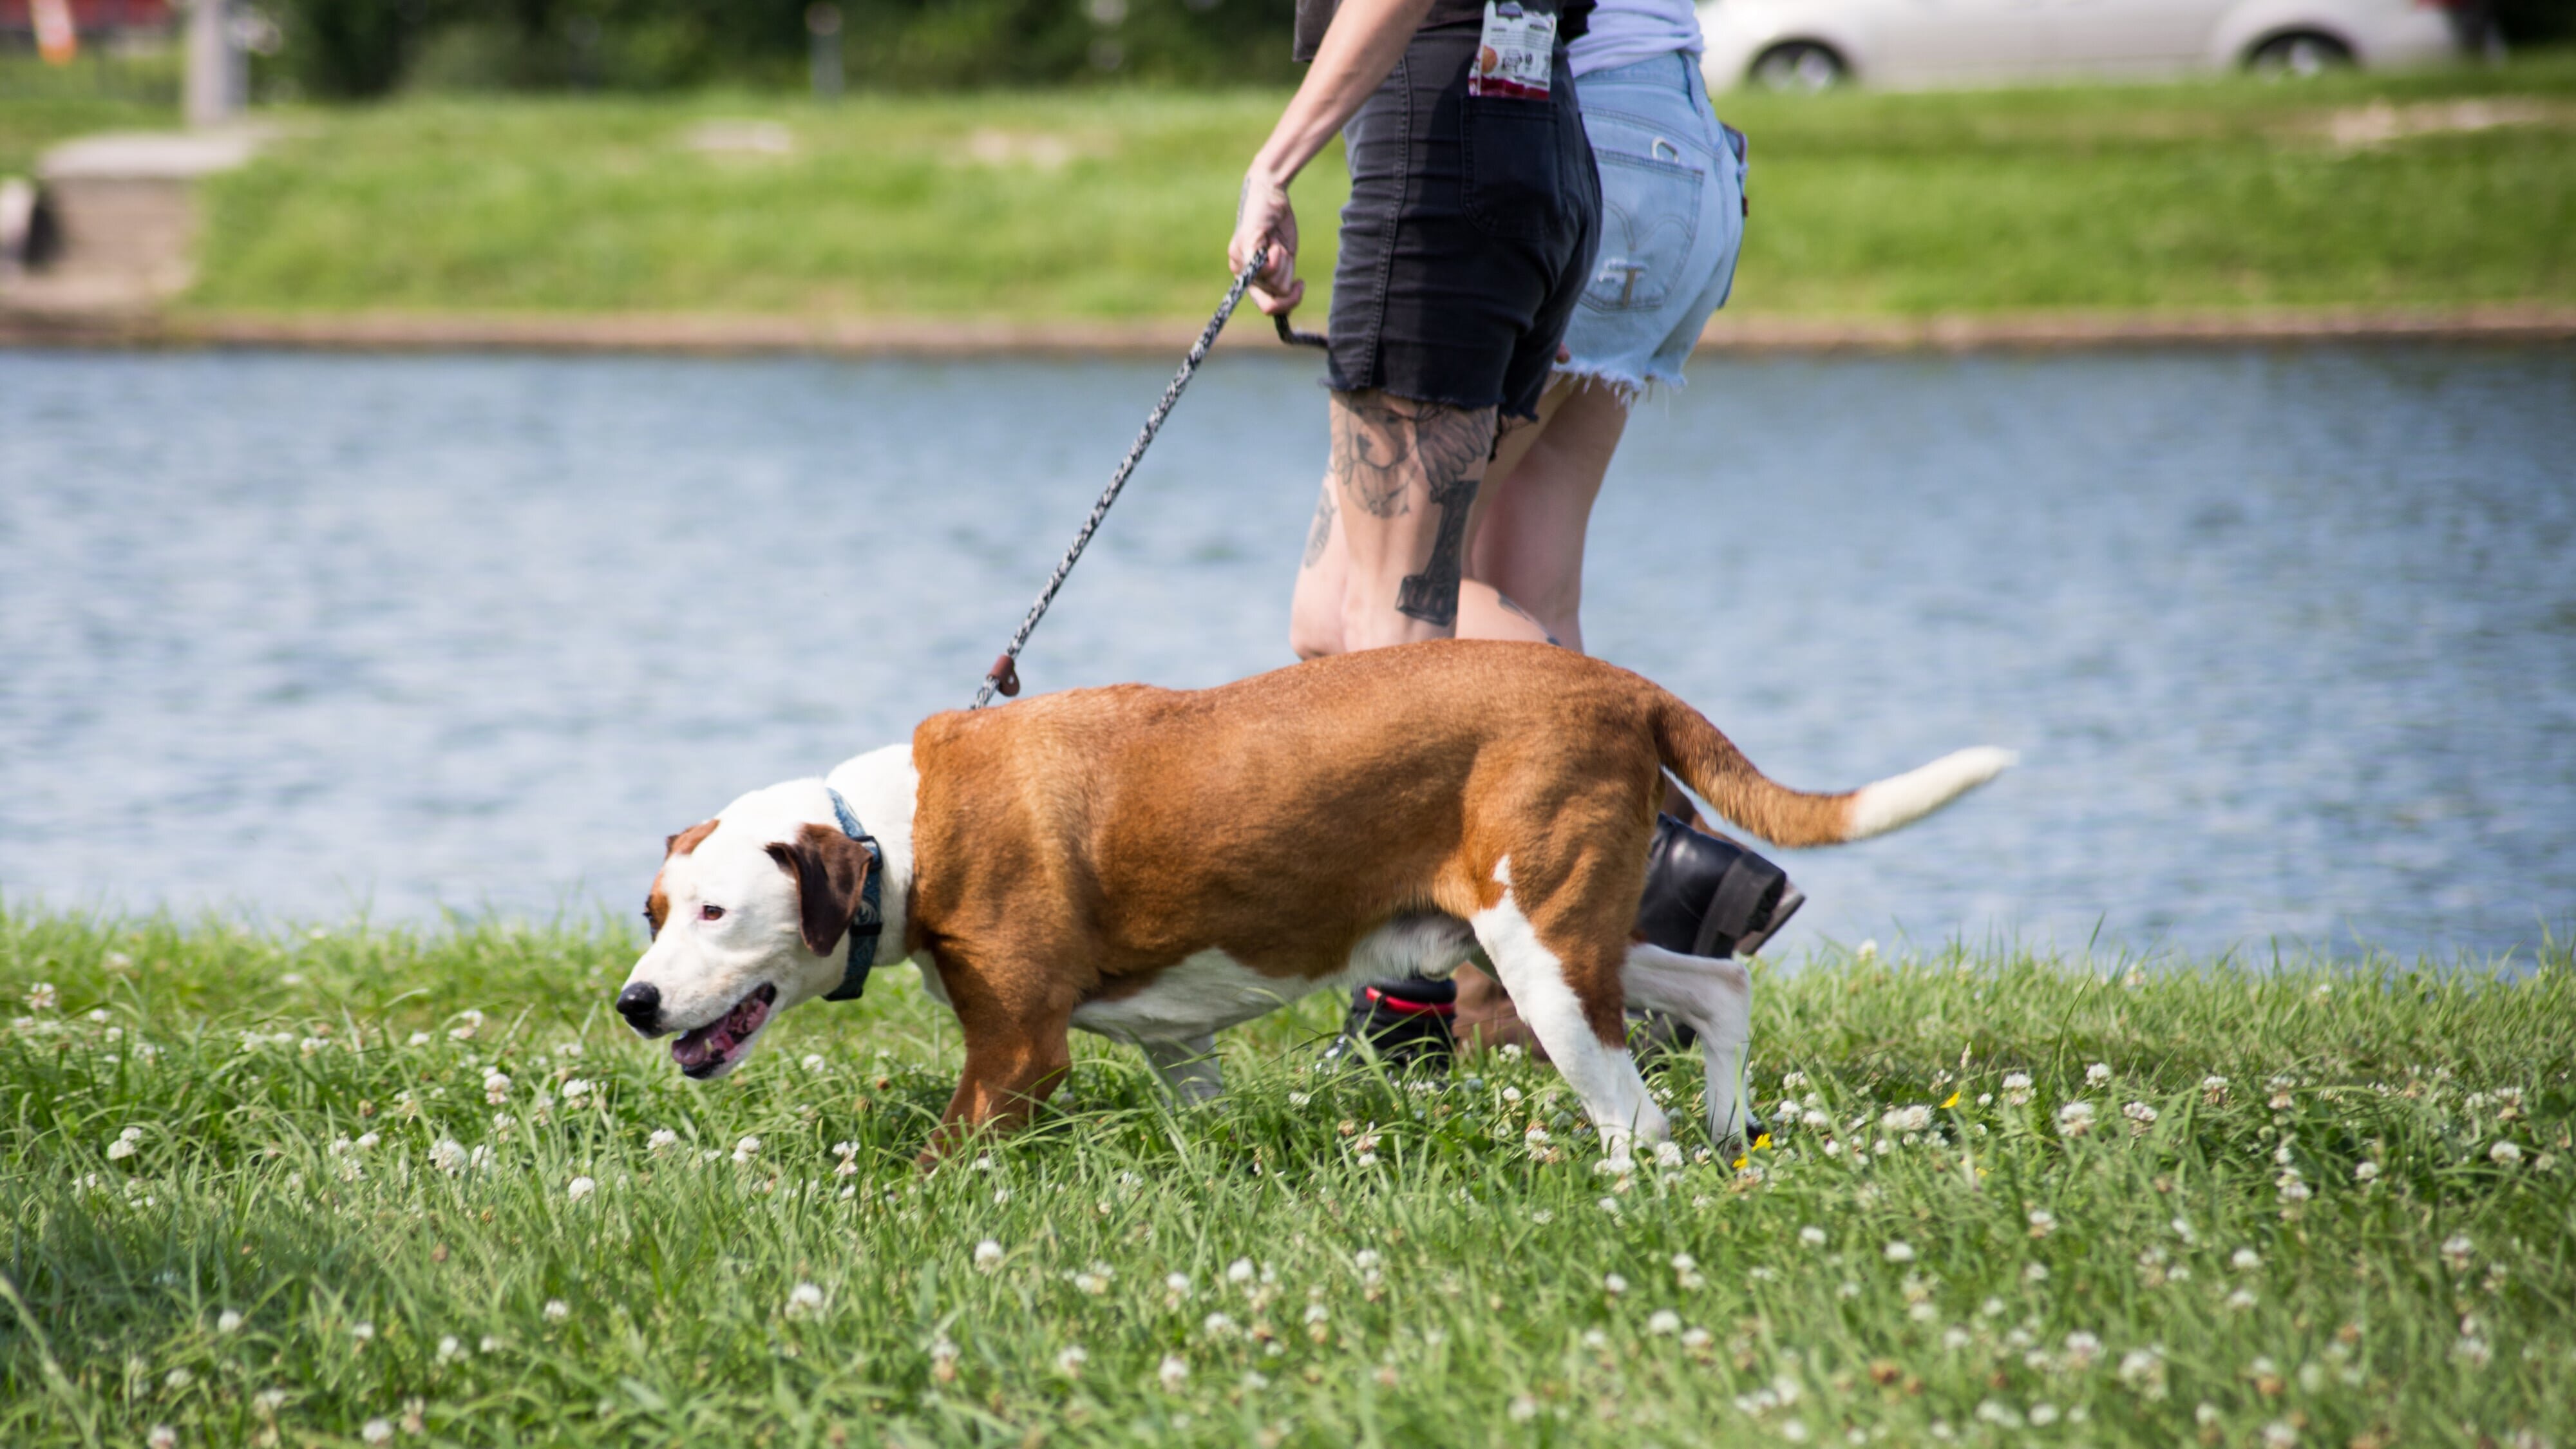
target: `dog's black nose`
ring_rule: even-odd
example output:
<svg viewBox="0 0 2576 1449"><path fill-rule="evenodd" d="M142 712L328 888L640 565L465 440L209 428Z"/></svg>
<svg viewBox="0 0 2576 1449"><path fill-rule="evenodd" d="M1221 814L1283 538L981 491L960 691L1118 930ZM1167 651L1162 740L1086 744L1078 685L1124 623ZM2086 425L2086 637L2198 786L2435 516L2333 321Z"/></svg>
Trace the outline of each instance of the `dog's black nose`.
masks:
<svg viewBox="0 0 2576 1449"><path fill-rule="evenodd" d="M626 986L616 999L615 1008L637 1032L649 1037L657 1033L661 999L658 988L650 983L638 982Z"/></svg>

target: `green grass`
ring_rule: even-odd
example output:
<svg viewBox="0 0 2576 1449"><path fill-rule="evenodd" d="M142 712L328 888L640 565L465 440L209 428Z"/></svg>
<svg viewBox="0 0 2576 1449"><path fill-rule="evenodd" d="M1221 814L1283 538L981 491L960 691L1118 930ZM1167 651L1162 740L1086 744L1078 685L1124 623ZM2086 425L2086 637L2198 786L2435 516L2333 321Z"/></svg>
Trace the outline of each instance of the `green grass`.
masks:
<svg viewBox="0 0 2576 1449"><path fill-rule="evenodd" d="M1303 1076L1333 1003L1314 1000L1225 1044L1233 1089L1221 1108L1175 1115L1158 1104L1133 1053L1085 1042L1073 1078L1033 1130L926 1177L911 1166L955 1070L954 1026L899 972L855 1006L800 1009L731 1081L694 1088L601 1010L638 943L620 926L263 935L223 923L92 920L20 911L0 916L0 987L54 995L0 1036L0 1195L11 1233L0 1270L0 1443L131 1445L166 1423L182 1444L352 1444L381 1418L401 1444L1262 1444L2033 1443L2564 1444L2576 1437L2575 971L2562 950L2508 972L2162 964L2143 972L1955 950L1903 963L1831 954L1758 991L1756 1088L1820 1125L1785 1131L1745 1175L1716 1160L1605 1175L1546 1069L1487 1056L1445 1085ZM1564 1160L1536 1162L1523 1131L1535 1119ZM2061 1136L2059 1110L2093 1104L2091 1132ZM1925 1130L1881 1117L1920 1106Z"/></svg>
<svg viewBox="0 0 2576 1449"><path fill-rule="evenodd" d="M100 57L87 53L69 68L50 67L29 56L0 54L0 177L31 174L41 152L64 140L98 131L169 128L178 124L174 59L166 57Z"/></svg>
<svg viewBox="0 0 2576 1449"><path fill-rule="evenodd" d="M1222 284L1221 254L1240 168L1278 111L1277 93L1093 92L856 100L829 111L775 95L649 99L419 99L373 109L303 113L268 161L218 184L198 305L218 309L624 310L1055 318L1200 316ZM1734 305L1745 312L1865 314L1994 309L2444 304L2576 299L2576 52L2543 52L2504 67L2268 85L2240 78L2163 86L1799 98L1729 95L1720 108L1753 137L1753 217ZM2348 147L2330 139L2331 117L2376 102L2437 105L2470 98L2536 108L2528 122ZM1343 180L1338 155L1327 155L1298 187L1308 274L1328 277ZM785 126L797 145L787 157L707 157L685 144L696 124L738 117Z"/></svg>

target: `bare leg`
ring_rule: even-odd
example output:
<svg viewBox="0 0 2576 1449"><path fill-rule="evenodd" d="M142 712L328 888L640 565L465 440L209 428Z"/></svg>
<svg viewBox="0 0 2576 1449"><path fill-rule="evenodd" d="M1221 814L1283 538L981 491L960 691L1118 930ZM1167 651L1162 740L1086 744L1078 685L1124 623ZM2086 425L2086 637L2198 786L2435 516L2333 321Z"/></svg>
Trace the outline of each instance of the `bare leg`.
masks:
<svg viewBox="0 0 2576 1449"><path fill-rule="evenodd" d="M1343 653L1343 599L1348 568L1333 480L1328 476L1322 486L1292 596L1289 643L1300 660Z"/></svg>
<svg viewBox="0 0 2576 1449"><path fill-rule="evenodd" d="M1495 410L1470 411L1368 391L1332 394L1332 494L1345 551L1341 648L1354 650L1456 635L1467 517L1495 444Z"/></svg>
<svg viewBox="0 0 2576 1449"><path fill-rule="evenodd" d="M1467 574L1531 615L1548 636L1570 648L1582 650L1580 614L1583 560L1590 514L1624 429L1629 409L1614 390L1595 384L1560 383L1542 404L1542 425L1520 431L1530 436L1516 465L1505 471L1499 458L1471 525Z"/></svg>

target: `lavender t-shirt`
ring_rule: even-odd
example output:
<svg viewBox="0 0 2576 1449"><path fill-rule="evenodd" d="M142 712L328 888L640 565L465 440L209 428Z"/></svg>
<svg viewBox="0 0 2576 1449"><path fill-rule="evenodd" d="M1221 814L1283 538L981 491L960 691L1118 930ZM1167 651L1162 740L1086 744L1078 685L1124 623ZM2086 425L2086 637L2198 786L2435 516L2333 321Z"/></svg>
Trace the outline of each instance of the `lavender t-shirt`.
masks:
<svg viewBox="0 0 2576 1449"><path fill-rule="evenodd" d="M1598 0L1589 17L1586 33L1568 46L1571 69L1578 76L1632 64L1675 52L1698 56L1705 48L1696 12L1689 0Z"/></svg>

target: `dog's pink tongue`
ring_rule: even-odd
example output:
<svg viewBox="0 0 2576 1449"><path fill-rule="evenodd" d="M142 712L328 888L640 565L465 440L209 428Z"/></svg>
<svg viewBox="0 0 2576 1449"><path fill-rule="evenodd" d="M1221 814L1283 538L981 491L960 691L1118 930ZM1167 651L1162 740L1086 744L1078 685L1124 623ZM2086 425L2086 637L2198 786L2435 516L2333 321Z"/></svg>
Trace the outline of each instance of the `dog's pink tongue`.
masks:
<svg viewBox="0 0 2576 1449"><path fill-rule="evenodd" d="M671 1051L675 1063L683 1068L691 1068L720 1057L734 1045L734 1039L719 1027L708 1027L687 1033L674 1041Z"/></svg>

